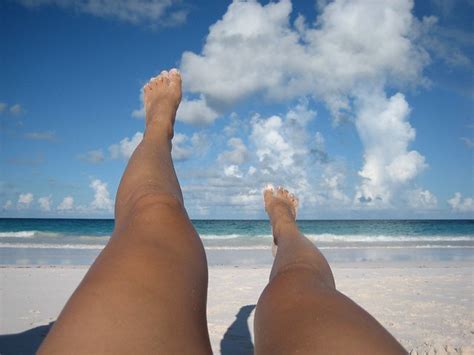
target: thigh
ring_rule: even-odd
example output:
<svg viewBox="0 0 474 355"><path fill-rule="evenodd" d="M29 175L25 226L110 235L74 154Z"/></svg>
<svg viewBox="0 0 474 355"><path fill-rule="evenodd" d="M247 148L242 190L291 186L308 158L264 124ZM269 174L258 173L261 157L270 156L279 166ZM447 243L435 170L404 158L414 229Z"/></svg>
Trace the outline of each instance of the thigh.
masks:
<svg viewBox="0 0 474 355"><path fill-rule="evenodd" d="M276 276L263 292L256 309L255 322L255 354L262 354L391 354L402 354L406 353L396 340L370 315L348 298L334 289L319 287L312 272L308 270L292 270Z"/></svg>

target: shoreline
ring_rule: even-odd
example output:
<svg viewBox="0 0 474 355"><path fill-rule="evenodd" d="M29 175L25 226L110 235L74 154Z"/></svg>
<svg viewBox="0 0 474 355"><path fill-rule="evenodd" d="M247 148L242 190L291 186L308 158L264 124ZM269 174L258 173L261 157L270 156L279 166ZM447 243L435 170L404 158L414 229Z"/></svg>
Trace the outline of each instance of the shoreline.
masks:
<svg viewBox="0 0 474 355"><path fill-rule="evenodd" d="M377 263L388 264L400 262L422 263L437 262L474 262L474 254L471 247L454 247L450 248L442 247L419 248L415 247L394 248L374 247L360 248L320 248L321 251L331 265L335 263ZM31 265L56 265L60 266L83 265L91 265L102 249L52 249L44 248L38 249L18 248L0 248L0 265L20 266ZM273 262L270 246L259 249L252 248L246 249L211 249L205 248L209 266L225 265L230 266L270 266Z"/></svg>

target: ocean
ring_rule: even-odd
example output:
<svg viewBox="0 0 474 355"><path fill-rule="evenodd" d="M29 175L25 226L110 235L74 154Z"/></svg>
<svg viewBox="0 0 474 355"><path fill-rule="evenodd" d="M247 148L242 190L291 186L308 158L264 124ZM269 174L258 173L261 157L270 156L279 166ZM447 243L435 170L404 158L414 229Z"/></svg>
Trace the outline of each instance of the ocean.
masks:
<svg viewBox="0 0 474 355"><path fill-rule="evenodd" d="M407 258L448 259L473 260L474 244L474 220L304 220L298 222L301 231L321 249L330 259L348 261L364 261ZM90 264L109 239L114 227L114 220L84 219L0 219L0 265ZM230 263L272 263L270 250L272 238L269 222L265 220L194 220L193 224L201 237L211 263L223 264Z"/></svg>

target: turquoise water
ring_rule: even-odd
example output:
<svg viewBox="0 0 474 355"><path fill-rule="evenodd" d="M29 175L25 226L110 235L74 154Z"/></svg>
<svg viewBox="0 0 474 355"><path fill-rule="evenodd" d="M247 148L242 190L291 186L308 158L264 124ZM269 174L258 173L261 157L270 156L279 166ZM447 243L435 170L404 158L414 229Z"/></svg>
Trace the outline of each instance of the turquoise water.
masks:
<svg viewBox="0 0 474 355"><path fill-rule="evenodd" d="M474 220L315 220L298 222L301 231L320 247L342 248L347 247L401 247L405 246L422 247L474 247ZM107 242L114 228L114 220L62 219L0 219L0 248L24 248L37 249L41 248L62 249L101 249ZM267 248L271 243L271 229L267 220L197 220L193 222L207 249L238 249Z"/></svg>
<svg viewBox="0 0 474 355"><path fill-rule="evenodd" d="M330 262L389 262L406 261L420 263L435 261L465 261L472 262L474 258L474 220L337 220L331 221L313 220L297 222L303 233L319 247ZM114 220L60 219L0 219L0 265L90 265L109 239L114 227ZM268 221L258 220L197 220L193 222L203 241L206 251L208 263L212 265L271 265L273 259L271 255L270 248L272 242L271 229Z"/></svg>

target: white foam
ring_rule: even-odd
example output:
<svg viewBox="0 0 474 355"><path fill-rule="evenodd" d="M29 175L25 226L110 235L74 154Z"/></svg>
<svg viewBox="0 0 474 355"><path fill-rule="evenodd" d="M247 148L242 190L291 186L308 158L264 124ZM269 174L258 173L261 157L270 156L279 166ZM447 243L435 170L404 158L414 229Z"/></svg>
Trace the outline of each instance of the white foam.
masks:
<svg viewBox="0 0 474 355"><path fill-rule="evenodd" d="M29 238L34 237L37 232L38 231L33 230L29 230L29 231L5 232L0 232L0 238Z"/></svg>
<svg viewBox="0 0 474 355"><path fill-rule="evenodd" d="M102 250L106 245L75 244L50 244L28 243L0 243L0 248L19 249L65 249L88 250ZM371 247L376 249L451 249L455 248L468 249L474 249L474 246L439 245L434 244L430 245L402 246L398 245L391 246L389 245L373 247ZM205 246L205 250L230 250L228 251L237 250L235 251L244 250L271 250L271 245L266 246L262 245L254 245L252 246ZM339 245L337 246L330 246L318 247L322 250L350 250L367 249L372 248L369 246L343 246Z"/></svg>
<svg viewBox="0 0 474 355"><path fill-rule="evenodd" d="M68 249L91 250L99 250L104 249L105 245L78 244L50 244L28 243L0 243L0 248L5 248L28 249Z"/></svg>

